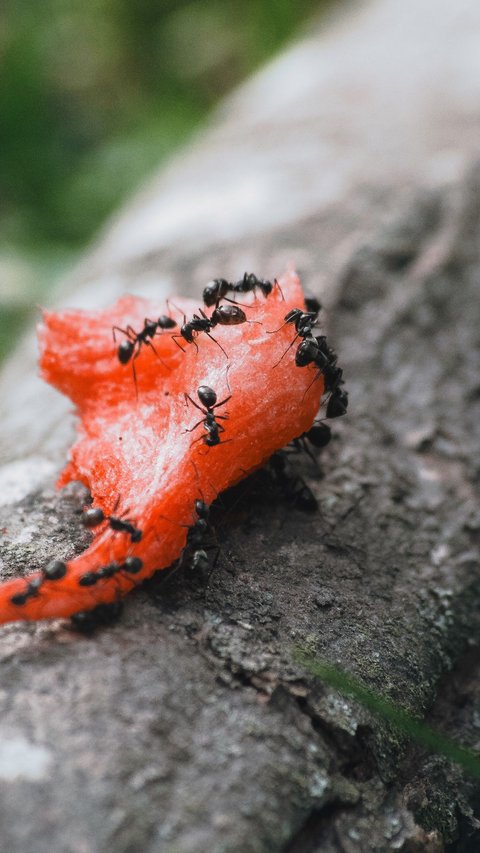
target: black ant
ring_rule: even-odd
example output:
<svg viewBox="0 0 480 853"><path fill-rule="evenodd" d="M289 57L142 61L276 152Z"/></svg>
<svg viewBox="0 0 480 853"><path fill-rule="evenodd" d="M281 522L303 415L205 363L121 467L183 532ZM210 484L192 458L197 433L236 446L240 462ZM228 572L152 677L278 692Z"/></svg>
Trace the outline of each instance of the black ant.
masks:
<svg viewBox="0 0 480 853"><path fill-rule="evenodd" d="M273 285L272 282L265 279L259 279L255 274L251 273L249 274L245 272L242 280L235 283L234 288L235 292L240 293L255 292L257 288L261 291L265 298L271 293L274 285L279 283L275 279Z"/></svg>
<svg viewBox="0 0 480 853"><path fill-rule="evenodd" d="M153 344L152 340L159 330L166 331L174 328L178 324L172 318L166 315L162 315L156 320L151 320L145 317L143 329L138 333L129 325L124 329L117 326L112 327L113 340L116 342L116 337L115 332L118 331L127 336L126 339L121 342L117 349L117 355L118 359L121 364L128 364L132 359L132 367L135 385L137 389L137 382L135 366L135 360L139 355L143 345L149 346L161 361L160 357Z"/></svg>
<svg viewBox="0 0 480 853"><path fill-rule="evenodd" d="M274 480L280 490L283 497L290 503L301 510L308 512L313 512L317 510L318 506L317 501L313 493L302 478L290 473L286 455L283 451L278 451L272 455L269 461L270 468L272 472Z"/></svg>
<svg viewBox="0 0 480 853"><path fill-rule="evenodd" d="M304 293L304 301L308 312L316 313L318 314L322 309L322 303L314 296L308 293Z"/></svg>
<svg viewBox="0 0 480 853"><path fill-rule="evenodd" d="M78 581L79 585L84 587L96 585L100 581L104 579L109 579L120 573L125 573L130 575L134 575L139 573L143 567L143 563L141 559L133 556L128 556L123 563L114 561L94 571L89 571L83 574Z"/></svg>
<svg viewBox="0 0 480 853"><path fill-rule="evenodd" d="M67 568L66 564L62 561L54 559L48 563L46 567L42 571L44 580L54 581L62 579L67 573Z"/></svg>
<svg viewBox="0 0 480 853"><path fill-rule="evenodd" d="M272 292L273 286L272 282L265 279L260 279L254 274L245 272L243 278L239 281L235 283L228 282L226 279L215 279L206 286L203 291L203 301L206 306L210 307L218 303L222 299L232 302L227 296L229 292L233 294L240 293L255 292L258 287L266 298ZM275 278L274 284L279 285Z"/></svg>
<svg viewBox="0 0 480 853"><path fill-rule="evenodd" d="M42 571L41 575L28 582L24 592L15 594L11 599L11 603L18 605L24 605L28 599L37 596L44 581L53 581L62 579L66 575L67 567L65 563L59 560L51 560Z"/></svg>
<svg viewBox="0 0 480 853"><path fill-rule="evenodd" d="M298 346L295 356L295 364L299 367L303 367L313 363L318 367L322 368L328 364L333 365L337 362L337 357L333 348L329 347L325 336L308 336Z"/></svg>
<svg viewBox="0 0 480 853"><path fill-rule="evenodd" d="M191 402L205 417L197 422L192 428L185 430L187 432L192 432L202 423L207 434L196 440L202 440L209 447L215 446L221 443L220 434L225 431L223 426L216 421L229 419L227 415L214 415L214 409L224 405L231 399L231 394L222 401L217 403L217 394L213 389L205 385L201 385L197 390L197 395L204 408L198 405L188 394L184 394L185 400Z"/></svg>
<svg viewBox="0 0 480 853"><path fill-rule="evenodd" d="M217 544L207 544L205 540L208 535L215 536L214 531L210 523L210 506L202 500L197 499L195 502L195 510L197 514L197 518L193 525L188 527L186 543L179 561L179 567L183 567L187 563L192 570L199 570L203 574L210 566L207 550L211 550L215 548L217 552L214 561L212 568L214 568L219 555L220 550Z"/></svg>
<svg viewBox="0 0 480 853"><path fill-rule="evenodd" d="M109 603L100 604L90 610L85 611L81 611L71 616L71 622L73 627L81 633L90 634L98 627L108 625L115 621L120 615L123 609L123 604L120 600Z"/></svg>
<svg viewBox="0 0 480 853"><path fill-rule="evenodd" d="M287 324L295 324L296 333L291 343L284 352L279 360L274 366L275 368L282 361L288 351L292 348L299 337L305 340L310 339L314 340L312 333L318 322L318 311L313 311L305 312L297 308L293 308L284 316L284 323L280 328L268 334L276 333Z"/></svg>
<svg viewBox="0 0 480 853"><path fill-rule="evenodd" d="M210 334L212 329L219 325L229 326L241 324L248 321L244 312L238 305L220 306L217 305L210 318L208 318L202 309L198 309L201 316L194 314L191 320L187 322L185 316L179 335L172 335L172 338L179 348L183 350L183 347L177 342L177 338L181 337L188 343L194 343L198 350L195 338L199 333L204 332L212 340L217 344L227 358L229 357L226 352L219 342Z"/></svg>
<svg viewBox="0 0 480 853"><path fill-rule="evenodd" d="M169 578L180 569L188 568L192 570L199 570L202 575L211 567L207 552L213 549L217 552L211 568L215 567L220 552L220 548L217 543L214 529L210 522L210 506L202 499L195 499L194 506L197 517L192 525L179 525L187 528L187 535L185 544L180 556L173 570L168 577ZM176 526L178 523L165 516L160 516Z"/></svg>
<svg viewBox="0 0 480 853"><path fill-rule="evenodd" d="M138 543L142 538L142 531L134 526L128 519L123 519L116 516L106 516L100 507L91 507L83 512L82 519L84 526L90 529L97 527L104 521L108 521L109 525L114 532L124 532L129 535L132 543Z"/></svg>
<svg viewBox="0 0 480 853"><path fill-rule="evenodd" d="M328 401L326 411L326 417L330 418L334 418L342 416L346 414L348 406L348 392L340 387L338 383L333 390Z"/></svg>
<svg viewBox="0 0 480 853"><path fill-rule="evenodd" d="M217 304L221 299L226 298L229 291L233 290L233 285L223 278L215 279L208 283L204 289L202 294L204 303L207 308Z"/></svg>
<svg viewBox="0 0 480 853"><path fill-rule="evenodd" d="M13 595L10 600L12 604L20 606L26 604L29 598L32 598L37 596L43 583L43 576L39 574L39 576L28 582L23 593L18 593Z"/></svg>
<svg viewBox="0 0 480 853"><path fill-rule="evenodd" d="M321 421L313 424L310 429L291 441L288 446L297 452L302 450L308 455L315 465L319 465L309 446L309 443L318 449L322 449L327 446L331 439L331 430L329 426Z"/></svg>

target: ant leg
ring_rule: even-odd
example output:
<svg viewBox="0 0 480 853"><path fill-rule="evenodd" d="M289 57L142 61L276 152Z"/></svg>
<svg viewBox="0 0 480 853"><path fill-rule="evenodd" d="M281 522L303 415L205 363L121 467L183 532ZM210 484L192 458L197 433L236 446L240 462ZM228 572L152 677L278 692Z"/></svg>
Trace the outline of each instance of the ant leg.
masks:
<svg viewBox="0 0 480 853"><path fill-rule="evenodd" d="M178 338L183 337L180 335L171 335L171 338L177 346L179 348L184 352L187 351L177 342L176 338Z"/></svg>
<svg viewBox="0 0 480 853"><path fill-rule="evenodd" d="M204 440L206 436L202 434L198 438L194 440L190 446L193 447L194 444L199 442L200 441ZM202 423L201 420L198 425L197 423L197 427L201 422ZM191 431L190 429L189 431Z"/></svg>
<svg viewBox="0 0 480 853"><path fill-rule="evenodd" d="M207 336L217 344L224 354L227 359L229 358L228 355L224 349L218 341L208 332L206 332Z"/></svg>
<svg viewBox="0 0 480 853"><path fill-rule="evenodd" d="M222 415L224 416L219 415L215 415L215 419L218 420L220 419L229 420L229 416L227 415Z"/></svg>
<svg viewBox="0 0 480 853"><path fill-rule="evenodd" d="M230 362L227 366L226 371L225 378L226 376L226 382L229 392L231 392L231 389L228 378L228 374L230 369Z"/></svg>
<svg viewBox="0 0 480 853"><path fill-rule="evenodd" d="M183 393L186 400L188 399L194 406L206 416L207 415L207 411L196 403L187 393Z"/></svg>
<svg viewBox="0 0 480 853"><path fill-rule="evenodd" d="M323 372L322 368L321 370L318 370L314 377L312 381L306 389L302 398L302 403L305 398L306 395L310 389L313 385L318 379Z"/></svg>
<svg viewBox="0 0 480 853"><path fill-rule="evenodd" d="M283 359L287 353L294 345L299 336L298 332L289 346L285 351L279 360L271 369L275 369L276 365L277 367Z"/></svg>
<svg viewBox="0 0 480 853"><path fill-rule="evenodd" d="M282 326L275 330L270 330L272 331L266 330L267 335L268 334L274 334L278 332L282 329L287 325L289 324L289 321L287 321L283 323Z"/></svg>
<svg viewBox="0 0 480 853"><path fill-rule="evenodd" d="M214 409L221 406L225 404L231 399L232 395L231 393L229 396L222 401L217 403L213 406L210 408Z"/></svg>
<svg viewBox="0 0 480 853"><path fill-rule="evenodd" d="M199 420L194 427L188 429L184 429L182 433L186 433L194 431L199 425L203 423L203 419L201 420Z"/></svg>
<svg viewBox="0 0 480 853"><path fill-rule="evenodd" d="M136 355L132 361L132 369L135 388L136 400L138 403L138 393L137 378L135 364L135 358L137 357Z"/></svg>
<svg viewBox="0 0 480 853"><path fill-rule="evenodd" d="M114 343L116 343L115 331L118 331L125 335L129 340L136 340L137 335L133 329L129 325L126 329L116 326L112 326L112 334ZM126 331L130 328L130 332ZM133 337L132 333L133 331Z"/></svg>
<svg viewBox="0 0 480 853"><path fill-rule="evenodd" d="M169 370L171 370L168 366L159 355L156 349L151 341L147 340L146 339L145 344L148 346L153 350L156 356L165 367Z"/></svg>
<svg viewBox="0 0 480 853"><path fill-rule="evenodd" d="M282 290L277 279L275 277L274 282L274 286L276 286L280 292L281 296L283 301L285 301L285 298Z"/></svg>
<svg viewBox="0 0 480 853"><path fill-rule="evenodd" d="M168 298L166 300L166 304L171 315L171 312L170 305L173 305L174 309L182 316L183 316L183 320L184 324L186 321L186 317L185 313Z"/></svg>

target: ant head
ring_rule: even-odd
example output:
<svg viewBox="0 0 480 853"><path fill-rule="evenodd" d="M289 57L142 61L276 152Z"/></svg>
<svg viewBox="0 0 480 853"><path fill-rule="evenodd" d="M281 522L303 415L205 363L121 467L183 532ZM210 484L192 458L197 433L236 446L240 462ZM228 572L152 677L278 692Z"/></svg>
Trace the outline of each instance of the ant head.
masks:
<svg viewBox="0 0 480 853"><path fill-rule="evenodd" d="M207 284L203 291L203 300L205 305L209 307L213 306L221 296L223 296L228 292L229 284L226 279L221 278L213 280Z"/></svg>
<svg viewBox="0 0 480 853"><path fill-rule="evenodd" d="M313 447L321 448L325 447L329 442L331 438L331 429L326 423L314 423L310 429L306 434L307 439L315 446Z"/></svg>
<svg viewBox="0 0 480 853"><path fill-rule="evenodd" d="M213 407L217 401L217 395L215 391L210 387L205 385L201 385L197 390L197 394L200 401L204 406L208 409Z"/></svg>
<svg viewBox="0 0 480 853"><path fill-rule="evenodd" d="M273 287L273 283L265 279L261 279L257 282L264 296L268 296L272 291Z"/></svg>
<svg viewBox="0 0 480 853"><path fill-rule="evenodd" d="M143 561L138 557L130 556L126 558L122 568L130 574L136 574L140 572L143 567Z"/></svg>
<svg viewBox="0 0 480 853"><path fill-rule="evenodd" d="M202 572L208 570L209 566L208 555L204 550L198 550L194 552L191 562L191 568L200 570Z"/></svg>
<svg viewBox="0 0 480 853"><path fill-rule="evenodd" d="M208 519L210 511L210 506L202 500L197 499L195 502L195 510L199 518L206 520Z"/></svg>
<svg viewBox="0 0 480 853"><path fill-rule="evenodd" d="M181 335L187 343L193 343L193 331L190 322L183 322L181 329Z"/></svg>
<svg viewBox="0 0 480 853"><path fill-rule="evenodd" d="M85 527L89 528L93 528L99 525L105 520L105 516L103 510L99 507L91 507L84 511L82 517L82 522Z"/></svg>
<svg viewBox="0 0 480 853"><path fill-rule="evenodd" d="M315 314L319 313L322 308L321 302L315 297L309 294L305 294L304 298L305 304L307 311Z"/></svg>
<svg viewBox="0 0 480 853"><path fill-rule="evenodd" d="M130 340L124 340L119 344L117 351L118 358L121 364L127 364L130 360L133 353L135 347L135 343Z"/></svg>
<svg viewBox="0 0 480 853"><path fill-rule="evenodd" d="M62 561L54 559L48 563L46 567L43 569L43 573L45 580L58 580L62 578L66 575L67 569L66 564Z"/></svg>

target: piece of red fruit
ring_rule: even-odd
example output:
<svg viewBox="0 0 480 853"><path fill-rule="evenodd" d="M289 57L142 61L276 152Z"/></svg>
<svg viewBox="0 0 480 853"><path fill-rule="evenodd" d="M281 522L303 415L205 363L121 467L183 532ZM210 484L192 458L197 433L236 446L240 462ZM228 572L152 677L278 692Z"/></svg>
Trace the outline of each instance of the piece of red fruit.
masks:
<svg viewBox="0 0 480 853"><path fill-rule="evenodd" d="M155 572L172 564L179 556L185 544L187 527L195 521L194 501L200 498L210 504L221 492L263 465L274 452L311 427L323 392L323 377L312 383L317 369L295 367L295 345L285 353L295 334L293 325L284 325L284 317L291 308L304 308L304 295L297 275L288 271L268 297L255 297L245 311L250 322L235 326L216 326L212 333L227 354L202 332L194 345L179 339L185 351L181 351L168 331L154 336L156 353L145 345L136 359L137 388L134 384L131 363L120 364L112 337L112 326L142 328L146 317L154 318L171 312L178 325L198 311L197 301L175 298L175 307L132 297L121 298L112 308L97 312L76 311L46 312L39 330L41 376L73 400L79 416L79 438L70 451L70 460L59 481L59 486L78 479L90 489L94 504L107 515L126 516L143 532L141 541L132 544L126 533L114 533L107 524L100 527L88 550L68 563L66 575L58 580L45 580L37 592L20 605L12 603L12 596L23 594L33 577L12 580L0 586L0 622L65 617L112 601ZM206 447L203 424L188 432L204 415L184 399L185 392L200 405L196 391L202 384L216 390L218 402L231 395L227 404L215 410L217 415L228 415L219 446ZM122 564L129 555L141 558L144 568L134 576L119 573L90 587L78 585L80 577L116 560Z"/></svg>

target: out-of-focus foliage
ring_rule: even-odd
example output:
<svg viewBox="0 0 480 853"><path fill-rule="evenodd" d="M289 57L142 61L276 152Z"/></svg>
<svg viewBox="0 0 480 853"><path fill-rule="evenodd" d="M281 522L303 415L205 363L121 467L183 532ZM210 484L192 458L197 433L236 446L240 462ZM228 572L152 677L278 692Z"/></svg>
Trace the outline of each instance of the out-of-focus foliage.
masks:
<svg viewBox="0 0 480 853"><path fill-rule="evenodd" d="M4 0L0 6L0 123L0 222L4 236L14 240L82 242L92 234L109 211L200 122L214 102L284 43L306 19L323 4L315 0L98 0Z"/></svg>
<svg viewBox="0 0 480 853"><path fill-rule="evenodd" d="M284 45L314 15L334 0L0 0L0 359L6 354L35 303L44 301L46 289L74 259L81 246L94 234L107 215L204 120L210 108L237 83Z"/></svg>

